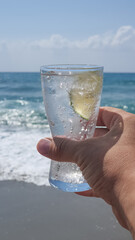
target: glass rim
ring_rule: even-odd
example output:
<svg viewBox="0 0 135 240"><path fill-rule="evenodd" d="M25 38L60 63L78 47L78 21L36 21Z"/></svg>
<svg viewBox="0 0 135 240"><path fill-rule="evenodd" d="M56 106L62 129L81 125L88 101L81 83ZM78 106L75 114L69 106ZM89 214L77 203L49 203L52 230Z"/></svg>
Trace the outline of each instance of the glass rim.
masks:
<svg viewBox="0 0 135 240"><path fill-rule="evenodd" d="M42 65L40 68L41 71L48 70L48 71L53 70L55 71L60 70L58 71L63 70L61 71L66 70L64 71L69 70L94 70L98 69L98 70L102 69L102 71L104 67L99 65L85 64L52 64L50 65Z"/></svg>

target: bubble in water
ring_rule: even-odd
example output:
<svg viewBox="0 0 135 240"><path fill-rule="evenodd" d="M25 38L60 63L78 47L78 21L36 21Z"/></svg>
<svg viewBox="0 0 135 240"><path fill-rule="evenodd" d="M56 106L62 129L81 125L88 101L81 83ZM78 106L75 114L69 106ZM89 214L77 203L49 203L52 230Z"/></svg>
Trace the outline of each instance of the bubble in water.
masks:
<svg viewBox="0 0 135 240"><path fill-rule="evenodd" d="M50 120L50 124L53 128L55 125L55 123L54 122Z"/></svg>
<svg viewBox="0 0 135 240"><path fill-rule="evenodd" d="M72 135L73 131L73 127L70 128L70 132Z"/></svg>
<svg viewBox="0 0 135 240"><path fill-rule="evenodd" d="M68 120L70 121L68 122L73 123L73 120L71 119Z"/></svg>
<svg viewBox="0 0 135 240"><path fill-rule="evenodd" d="M63 83L60 83L60 88L64 87L63 86Z"/></svg>
<svg viewBox="0 0 135 240"><path fill-rule="evenodd" d="M83 140L84 138L84 136L82 136L81 135L80 140Z"/></svg>

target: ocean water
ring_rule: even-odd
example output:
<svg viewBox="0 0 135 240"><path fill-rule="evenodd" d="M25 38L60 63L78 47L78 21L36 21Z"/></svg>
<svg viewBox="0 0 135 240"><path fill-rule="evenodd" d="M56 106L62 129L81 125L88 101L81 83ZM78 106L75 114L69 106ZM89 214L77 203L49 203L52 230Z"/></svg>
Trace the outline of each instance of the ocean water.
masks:
<svg viewBox="0 0 135 240"><path fill-rule="evenodd" d="M50 160L40 155L36 149L36 145L39 139L50 135L49 127L45 113L42 96L40 76L40 73L0 73L0 180L13 180L31 182L40 185L49 185L48 180L48 176ZM101 106L111 106L123 109L129 112L135 113L135 73L104 73L104 79Z"/></svg>

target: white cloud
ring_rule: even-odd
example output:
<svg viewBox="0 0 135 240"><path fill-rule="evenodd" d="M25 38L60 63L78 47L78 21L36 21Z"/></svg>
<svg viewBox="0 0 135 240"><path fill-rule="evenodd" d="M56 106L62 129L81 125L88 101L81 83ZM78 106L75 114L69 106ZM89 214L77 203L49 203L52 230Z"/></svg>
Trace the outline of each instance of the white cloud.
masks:
<svg viewBox="0 0 135 240"><path fill-rule="evenodd" d="M106 33L102 35L95 35L91 36L84 40L80 41L78 40L74 41L67 39L60 35L53 35L48 39L44 39L36 41L31 42L30 45L32 47L51 48L81 48L79 49L88 48L92 48L94 49L107 46L111 47L123 45L125 43L130 42L130 40L134 41L135 43L135 29L131 26L121 26L117 31L113 33L113 32Z"/></svg>
<svg viewBox="0 0 135 240"><path fill-rule="evenodd" d="M74 40L68 39L61 35L57 34L53 35L48 38L37 40L16 40L12 41L0 39L0 71L38 71L41 64L45 64L66 63L86 63L106 65L107 67L107 71L114 71L120 69L120 71L135 71L135 65L134 67L135 57L135 29L131 26L122 26L114 32L112 31L101 34L92 35L85 39L81 40Z"/></svg>
<svg viewBox="0 0 135 240"><path fill-rule="evenodd" d="M74 41L66 38L61 35L57 34L50 36L50 38L46 39L37 40L29 41L21 40L11 41L7 41L1 40L0 43L0 51L1 51L6 48L8 48L10 52L14 49L20 49L20 50L24 48L26 49L31 48L49 48L53 49L66 48L77 48L81 49L88 48L97 49L102 48L107 46L112 47L123 45L126 43L130 43L130 41L134 42L135 45L135 29L131 26L122 26L115 32L110 32L99 35L99 34L91 36L90 35L87 39L81 40L76 40Z"/></svg>
<svg viewBox="0 0 135 240"><path fill-rule="evenodd" d="M112 46L121 45L127 42L132 39L134 40L134 44L135 42L135 29L131 26L123 26L119 28L113 38L111 44Z"/></svg>

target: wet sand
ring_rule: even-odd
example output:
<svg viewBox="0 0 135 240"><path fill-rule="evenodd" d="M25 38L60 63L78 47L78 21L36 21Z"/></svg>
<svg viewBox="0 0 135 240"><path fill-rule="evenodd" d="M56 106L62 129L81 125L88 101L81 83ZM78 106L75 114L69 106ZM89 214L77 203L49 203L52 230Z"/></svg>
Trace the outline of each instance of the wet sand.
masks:
<svg viewBox="0 0 135 240"><path fill-rule="evenodd" d="M27 183L11 181L1 181L0 184L0 240L71 240L121 240L132 240L130 233L119 225L113 215L110 207L100 199L82 197L74 194L75 193L64 193L51 187L39 186Z"/></svg>

